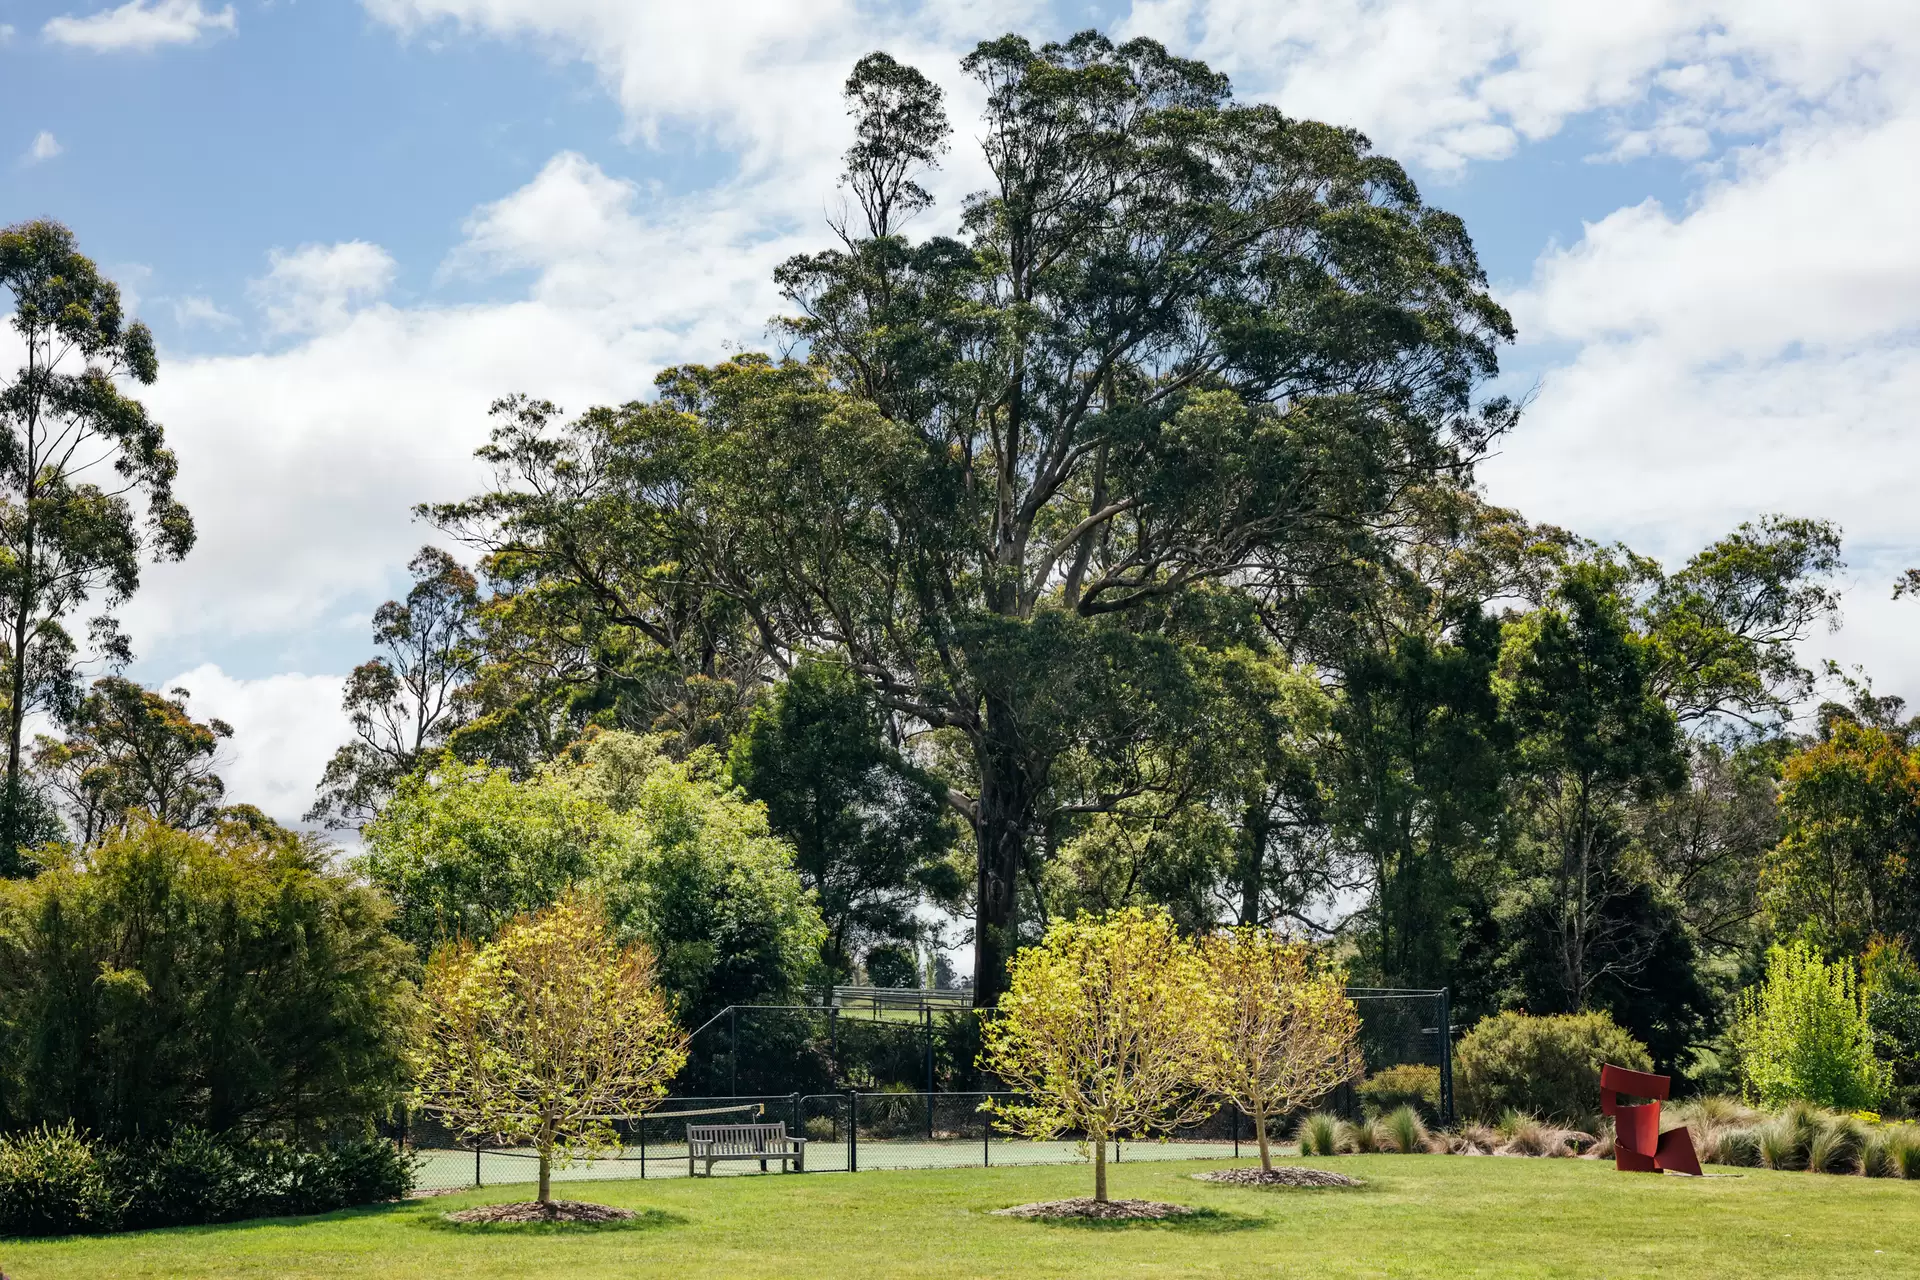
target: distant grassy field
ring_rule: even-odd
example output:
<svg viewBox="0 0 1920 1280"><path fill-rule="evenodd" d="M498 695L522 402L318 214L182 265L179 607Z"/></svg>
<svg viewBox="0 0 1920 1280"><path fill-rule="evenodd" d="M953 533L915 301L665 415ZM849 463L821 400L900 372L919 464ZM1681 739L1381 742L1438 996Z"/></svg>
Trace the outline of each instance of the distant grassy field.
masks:
<svg viewBox="0 0 1920 1280"><path fill-rule="evenodd" d="M1056 1225L987 1216L994 1207L1089 1193L1085 1167L1033 1167L572 1184L565 1192L645 1211L640 1225L611 1230L456 1227L440 1218L449 1209L524 1197L526 1188L505 1187L334 1215L63 1241L0 1242L0 1265L13 1280L363 1277L367 1280L628 1280L639 1277L895 1280L900 1277L1659 1277L1668 1280L1747 1277L1920 1278L1920 1183L1750 1171L1702 1180L1619 1174L1601 1161L1362 1156L1309 1162L1366 1178L1359 1190L1272 1192L1210 1185L1188 1176L1220 1161L1123 1164L1113 1169L1113 1195L1181 1201L1208 1211L1195 1219L1148 1224Z"/></svg>

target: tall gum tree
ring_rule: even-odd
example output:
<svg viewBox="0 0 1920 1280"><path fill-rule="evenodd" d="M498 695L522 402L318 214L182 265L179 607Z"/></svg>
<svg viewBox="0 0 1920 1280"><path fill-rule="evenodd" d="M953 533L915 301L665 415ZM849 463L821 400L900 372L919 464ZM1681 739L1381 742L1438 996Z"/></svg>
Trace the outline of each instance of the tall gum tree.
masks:
<svg viewBox="0 0 1920 1280"><path fill-rule="evenodd" d="M1050 809L1054 766L1066 753L1173 731L1193 677L1168 616L1179 597L1212 583L1284 612L1303 584L1364 553L1408 486L1464 472L1513 407L1475 397L1512 325L1492 299L1460 219L1424 205L1406 173L1357 133L1234 102L1225 77L1143 39L1117 45L1090 31L1039 49L1015 35L981 44L962 64L988 91L982 144L992 183L966 202L959 235L909 242L896 222L926 202L915 180L943 147L948 128L933 86L893 60L864 59L847 86L856 128L849 180L867 226L843 225L840 247L784 263L777 276L795 311L785 325L804 361L751 357L663 374L658 401L594 411L555 432L550 415L508 411L488 453L509 483L501 491L430 513L503 564L542 563L594 609L658 629L688 592L727 603L776 666L808 651L841 657L895 714L960 746L950 799L976 833L975 945L976 998L996 1000L1018 923L1017 888ZM602 509L592 522L546 495L579 494Z"/></svg>
<svg viewBox="0 0 1920 1280"><path fill-rule="evenodd" d="M7 710L6 790L0 798L0 865L14 861L23 825L23 725L36 709L65 715L79 702L78 645L63 625L70 613L91 601L112 610L138 589L142 558L179 559L191 548L195 534L189 513L171 494L177 466L160 427L121 384L151 385L158 373L151 332L123 315L118 288L76 249L73 233L58 223L41 219L0 229L0 288L12 296L12 320L25 362L0 387L0 630ZM92 639L108 657L125 660L128 648L111 615L92 620Z"/></svg>

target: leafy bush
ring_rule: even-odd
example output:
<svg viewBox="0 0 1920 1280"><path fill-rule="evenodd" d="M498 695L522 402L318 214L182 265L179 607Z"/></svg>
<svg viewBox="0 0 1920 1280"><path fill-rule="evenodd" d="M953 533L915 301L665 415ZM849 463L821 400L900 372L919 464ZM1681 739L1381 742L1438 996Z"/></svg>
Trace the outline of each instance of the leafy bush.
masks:
<svg viewBox="0 0 1920 1280"><path fill-rule="evenodd" d="M0 1234L45 1235L214 1223L259 1216L309 1214L398 1199L411 1190L415 1160L385 1139L366 1137L308 1148L273 1139L214 1135L184 1126L166 1139L112 1147L88 1141L70 1125L0 1139Z"/></svg>
<svg viewBox="0 0 1920 1280"><path fill-rule="evenodd" d="M121 1225L129 1229L229 1221L246 1216L258 1197L250 1170L231 1145L198 1128L183 1127L165 1141L130 1145L111 1151L107 1157L108 1175L126 1199Z"/></svg>
<svg viewBox="0 0 1920 1280"><path fill-rule="evenodd" d="M1405 1064L1382 1069L1372 1074L1355 1089L1369 1114L1386 1115L1408 1105L1415 1108L1426 1123L1436 1123L1439 1117L1441 1071L1437 1066L1422 1064Z"/></svg>
<svg viewBox="0 0 1920 1280"><path fill-rule="evenodd" d="M260 1196L258 1212L295 1215L321 1213L348 1207L402 1200L412 1188L417 1160L384 1138L366 1137L307 1149L281 1147L274 1150L272 1159L255 1164Z"/></svg>
<svg viewBox="0 0 1920 1280"><path fill-rule="evenodd" d="M1329 1156L1336 1154L1339 1148L1342 1123L1337 1116L1326 1112L1316 1112L1302 1119L1296 1132L1296 1138L1300 1145L1302 1155L1314 1155Z"/></svg>
<svg viewBox="0 0 1920 1280"><path fill-rule="evenodd" d="M43 1126L27 1132L0 1138L0 1235L39 1236L114 1230L120 1220L120 1203L109 1182L106 1168L91 1144L69 1122L58 1128Z"/></svg>
<svg viewBox="0 0 1920 1280"><path fill-rule="evenodd" d="M401 1082L400 1045L407 1022L409 951L387 928L389 909L377 893L329 865L326 849L288 833L263 834L237 822L203 834L144 824L26 882L0 882L0 1089L0 1132L67 1122L105 1142L123 1142L192 1125L216 1132L287 1123L357 1131L393 1097Z"/></svg>
<svg viewBox="0 0 1920 1280"><path fill-rule="evenodd" d="M1646 1047L1604 1013L1536 1017L1511 1011L1486 1017L1461 1040L1455 1054L1455 1080L1463 1115L1490 1121L1511 1109L1555 1121L1577 1124L1599 1110L1599 1070L1603 1063L1649 1071L1653 1065Z"/></svg>
<svg viewBox="0 0 1920 1280"><path fill-rule="evenodd" d="M1740 995L1732 1035L1749 1092L1770 1108L1795 1100L1838 1109L1870 1108L1878 1102L1888 1083L1885 1067L1876 1059L1865 1005L1850 959L1826 963L1808 943L1797 942L1791 946L1771 948L1764 982Z"/></svg>

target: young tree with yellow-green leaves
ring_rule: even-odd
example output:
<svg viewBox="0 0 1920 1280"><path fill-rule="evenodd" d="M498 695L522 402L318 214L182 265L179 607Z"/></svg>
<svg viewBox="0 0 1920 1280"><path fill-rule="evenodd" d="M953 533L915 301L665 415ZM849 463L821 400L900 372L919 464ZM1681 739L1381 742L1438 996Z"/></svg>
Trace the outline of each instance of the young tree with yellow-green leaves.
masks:
<svg viewBox="0 0 1920 1280"><path fill-rule="evenodd" d="M1237 1105L1253 1119L1263 1170L1272 1171L1268 1124L1293 1110L1309 1106L1361 1071L1358 1012L1345 991L1345 974L1302 943L1286 941L1263 929L1238 928L1207 937L1198 948L1224 1001L1222 1051L1211 1059L1210 1086L1216 1096Z"/></svg>
<svg viewBox="0 0 1920 1280"><path fill-rule="evenodd" d="M1027 1099L990 1107L1008 1130L1041 1141L1072 1130L1082 1132L1093 1153L1096 1201L1107 1201L1106 1144L1116 1137L1161 1132L1204 1117L1211 1105L1201 1084L1217 1070L1224 1007L1205 962L1164 911L1129 908L1102 916L1055 920L1040 944L1017 953L996 1015L985 1024L983 1064Z"/></svg>
<svg viewBox="0 0 1920 1280"><path fill-rule="evenodd" d="M686 1060L686 1041L656 980L653 955L643 944L617 945L598 901L571 894L545 910L512 920L484 947L459 941L436 950L425 974L426 1028L413 1054L419 1106L440 1113L462 1137L533 1147L539 1155L539 1202L551 1206L551 1170L619 1145L610 1118L638 1115L655 1105Z"/></svg>

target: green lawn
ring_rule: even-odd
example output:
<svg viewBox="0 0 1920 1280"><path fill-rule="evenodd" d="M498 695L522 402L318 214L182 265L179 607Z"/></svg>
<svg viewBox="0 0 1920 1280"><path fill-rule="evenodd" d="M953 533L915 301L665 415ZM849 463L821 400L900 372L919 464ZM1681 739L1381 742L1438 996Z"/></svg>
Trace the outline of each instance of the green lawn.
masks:
<svg viewBox="0 0 1920 1280"><path fill-rule="evenodd" d="M131 1280L136 1277L365 1277L369 1280L541 1280L649 1277L892 1280L896 1277L1192 1276L1409 1277L1920 1277L1920 1183L1750 1171L1702 1180L1616 1173L1607 1162L1365 1155L1313 1162L1367 1178L1360 1190L1271 1192L1195 1183L1188 1175L1223 1162L1126 1163L1113 1169L1113 1195L1183 1201L1210 1211L1184 1223L1055 1225L986 1216L994 1207L1088 1193L1091 1174L1083 1167L980 1169L574 1184L568 1192L648 1211L644 1224L615 1230L458 1228L440 1219L449 1208L519 1198L509 1186L323 1217L62 1241L0 1243L0 1267L14 1280Z"/></svg>

